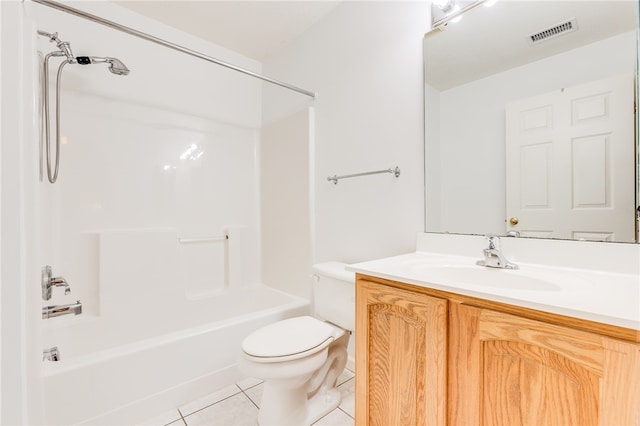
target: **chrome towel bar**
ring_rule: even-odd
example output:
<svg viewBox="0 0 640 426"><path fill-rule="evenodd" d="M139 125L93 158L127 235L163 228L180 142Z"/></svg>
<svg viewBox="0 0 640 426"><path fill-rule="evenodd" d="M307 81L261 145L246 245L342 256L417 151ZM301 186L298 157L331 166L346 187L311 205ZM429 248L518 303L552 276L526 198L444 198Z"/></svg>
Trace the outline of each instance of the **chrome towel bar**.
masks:
<svg viewBox="0 0 640 426"><path fill-rule="evenodd" d="M333 181L334 185L338 183L338 180L348 178L364 176L377 174L388 173L393 173L397 179L400 175L400 170L397 166L393 169L389 168L389 169L373 171L339 176L336 175L327 177L327 181Z"/></svg>

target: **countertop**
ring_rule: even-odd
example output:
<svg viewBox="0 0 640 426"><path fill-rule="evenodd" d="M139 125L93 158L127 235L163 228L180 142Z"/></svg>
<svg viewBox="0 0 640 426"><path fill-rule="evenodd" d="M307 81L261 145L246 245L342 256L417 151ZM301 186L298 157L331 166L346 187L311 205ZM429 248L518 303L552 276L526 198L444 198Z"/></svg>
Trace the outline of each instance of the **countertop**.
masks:
<svg viewBox="0 0 640 426"><path fill-rule="evenodd" d="M523 263L518 263L519 270L508 270L476 266L477 258L436 253L417 251L412 253L348 265L346 269L357 273L478 298L495 301L640 331L640 279L639 275Z"/></svg>

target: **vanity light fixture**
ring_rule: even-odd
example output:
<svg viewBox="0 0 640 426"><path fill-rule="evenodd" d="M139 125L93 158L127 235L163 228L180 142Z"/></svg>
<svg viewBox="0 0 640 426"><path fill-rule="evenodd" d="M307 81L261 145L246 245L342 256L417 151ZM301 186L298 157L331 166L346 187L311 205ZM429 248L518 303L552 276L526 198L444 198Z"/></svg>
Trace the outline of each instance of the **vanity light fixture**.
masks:
<svg viewBox="0 0 640 426"><path fill-rule="evenodd" d="M451 16L451 22L457 22L461 19L461 15L456 17L452 16L461 10L460 5L456 1L452 0L433 0L433 5L440 9L445 16Z"/></svg>
<svg viewBox="0 0 640 426"><path fill-rule="evenodd" d="M487 3L488 6L493 4L498 0L432 0L431 12L432 24L432 29L443 29L450 22L454 23L459 21L464 13L482 4Z"/></svg>
<svg viewBox="0 0 640 426"><path fill-rule="evenodd" d="M451 2L451 0L432 0L432 3L436 6L443 10L445 10Z"/></svg>

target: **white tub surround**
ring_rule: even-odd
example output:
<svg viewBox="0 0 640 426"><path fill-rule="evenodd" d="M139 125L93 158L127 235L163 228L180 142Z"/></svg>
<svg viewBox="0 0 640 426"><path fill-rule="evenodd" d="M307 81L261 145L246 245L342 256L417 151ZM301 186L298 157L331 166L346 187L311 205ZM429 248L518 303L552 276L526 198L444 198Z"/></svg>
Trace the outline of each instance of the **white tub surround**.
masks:
<svg viewBox="0 0 640 426"><path fill-rule="evenodd" d="M81 300L82 315L39 320L37 342L38 374L42 373L42 418L27 422L37 424L132 424L237 381L236 363L242 339L256 328L284 318L309 313L309 302L263 286L260 274L260 199L258 155L260 142L262 83L248 76L31 1L24 8L33 21L32 48L24 52L37 59L36 50L46 54L57 48L46 37L36 36L35 29L57 33L78 55L115 56L132 71L125 77L113 76L102 67L67 65L61 85L61 163L57 183L37 182L37 168L31 174L33 182L24 189L36 199L34 226L24 235L38 243L29 255L27 270L38 271L46 264L70 283L70 295L54 288L51 300L30 299L45 305L64 305ZM261 74L260 62L143 17L108 1L76 3L82 10ZM37 137L22 140L34 153L23 160L37 166ZM61 360L41 362L42 350L58 347ZM55 79L53 69L63 58L53 58L48 80ZM24 98L35 108L38 92ZM50 84L50 99L53 104L55 92Z"/></svg>
<svg viewBox="0 0 640 426"><path fill-rule="evenodd" d="M486 241L483 236L473 236L424 233L418 236L417 249L413 253L349 265L349 270L362 274L444 291L581 319L637 331L640 331L640 245L591 242L524 239L503 237L501 250L508 260L517 264L520 269L514 270L488 268L476 265L476 261L482 259Z"/></svg>
<svg viewBox="0 0 640 426"><path fill-rule="evenodd" d="M44 389L47 396L44 405L46 423L59 425L80 424L101 425L132 424L196 399L237 381L242 377L237 365L242 340L254 330L280 320L309 313L309 302L305 299L297 298L261 285L255 285L226 291L204 302L190 306L188 313L191 320L175 326L172 319L159 310L150 320L166 332L147 339L139 337L147 332L144 322L134 322L112 330L101 323L100 318L62 318L54 320L44 340L60 347L61 361L43 363ZM105 344L96 347L94 335L105 339Z"/></svg>

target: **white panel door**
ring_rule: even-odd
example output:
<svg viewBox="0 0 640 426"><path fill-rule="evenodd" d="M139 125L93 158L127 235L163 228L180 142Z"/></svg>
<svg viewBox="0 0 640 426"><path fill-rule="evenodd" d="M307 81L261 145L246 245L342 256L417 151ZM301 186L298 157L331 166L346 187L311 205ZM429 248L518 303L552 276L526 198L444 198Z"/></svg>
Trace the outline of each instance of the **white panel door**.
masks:
<svg viewBox="0 0 640 426"><path fill-rule="evenodd" d="M634 148L634 79L632 75L621 75L525 99L514 101L506 105L506 231L519 231L522 236L615 241L635 241Z"/></svg>

